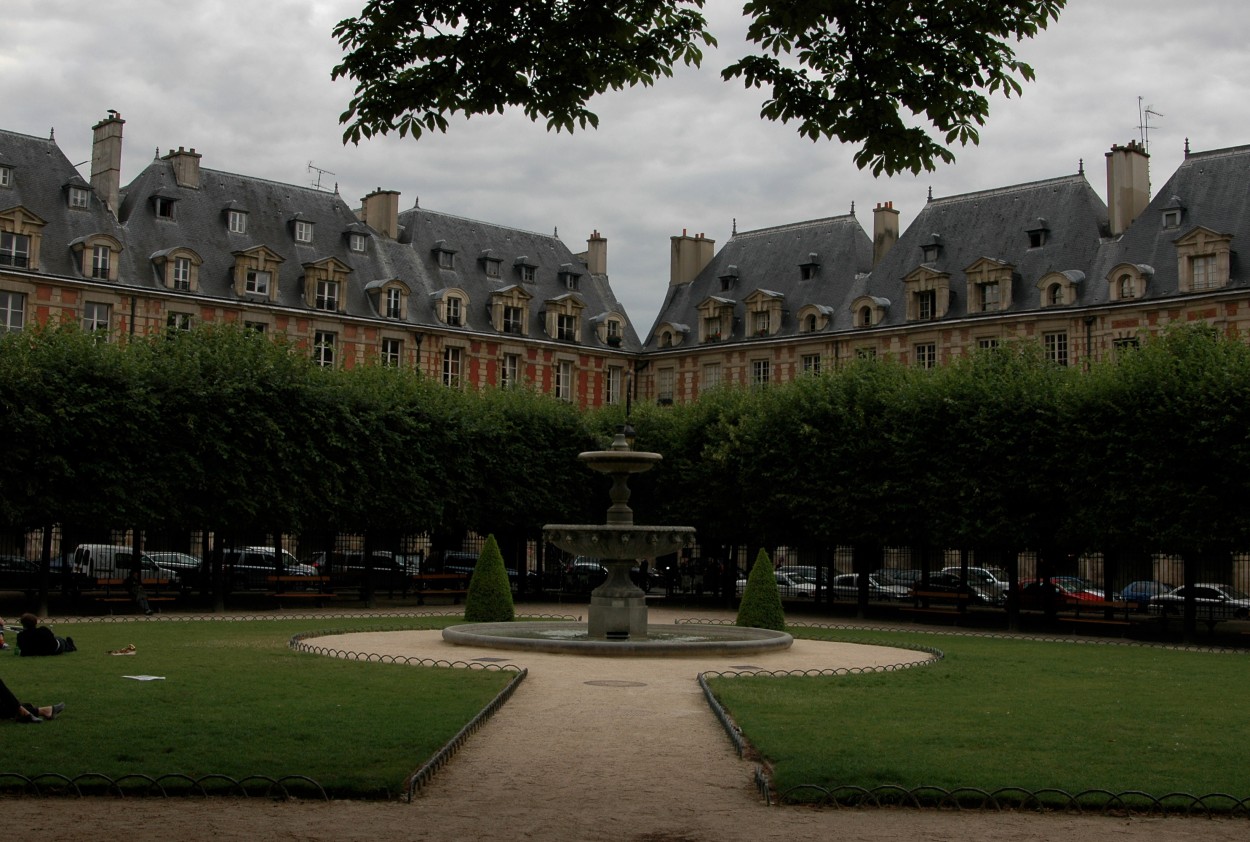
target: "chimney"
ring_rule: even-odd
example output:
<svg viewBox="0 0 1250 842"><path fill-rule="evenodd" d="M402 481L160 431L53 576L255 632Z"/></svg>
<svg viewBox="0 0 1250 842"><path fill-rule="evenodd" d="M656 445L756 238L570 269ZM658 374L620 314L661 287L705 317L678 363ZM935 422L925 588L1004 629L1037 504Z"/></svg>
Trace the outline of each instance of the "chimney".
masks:
<svg viewBox="0 0 1250 842"><path fill-rule="evenodd" d="M671 254L670 287L691 282L713 258L715 240L707 239L702 232L696 236L689 236L684 228L681 237L671 237Z"/></svg>
<svg viewBox="0 0 1250 842"><path fill-rule="evenodd" d="M875 268L895 244L899 236L899 212L894 209L892 201L877 204L874 210L873 259L871 264Z"/></svg>
<svg viewBox="0 0 1250 842"><path fill-rule="evenodd" d="M586 263L589 271L592 275L607 275L607 240L596 229L587 241Z"/></svg>
<svg viewBox="0 0 1250 842"><path fill-rule="evenodd" d="M358 216L362 221L383 235L393 240L398 239L399 191L382 190L380 186L362 199L362 206Z"/></svg>
<svg viewBox="0 0 1250 842"><path fill-rule="evenodd" d="M188 152L182 146L175 153L172 149L164 159L171 161L177 186L198 189L200 182L200 160L202 156L193 148Z"/></svg>
<svg viewBox="0 0 1250 842"><path fill-rule="evenodd" d="M1117 236L1123 233L1135 218L1141 214L1149 203L1150 191L1148 166L1149 156L1138 142L1130 141L1126 147L1113 145L1110 152L1106 153L1107 167L1107 200L1111 236Z"/></svg>
<svg viewBox="0 0 1250 842"><path fill-rule="evenodd" d="M107 117L93 127L93 137L91 179L91 186L116 218L118 212L121 172L122 136L124 121L116 111L109 110Z"/></svg>

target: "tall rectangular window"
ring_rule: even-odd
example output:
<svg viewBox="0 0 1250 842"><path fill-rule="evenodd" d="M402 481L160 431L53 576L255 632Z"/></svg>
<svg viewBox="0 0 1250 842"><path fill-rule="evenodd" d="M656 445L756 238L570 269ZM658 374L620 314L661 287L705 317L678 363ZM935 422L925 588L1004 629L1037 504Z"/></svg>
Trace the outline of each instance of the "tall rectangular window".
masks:
<svg viewBox="0 0 1250 842"><path fill-rule="evenodd" d="M110 305L96 302L85 302L83 310L82 327L85 332L108 331L110 327L110 321L111 309Z"/></svg>
<svg viewBox="0 0 1250 842"><path fill-rule="evenodd" d="M760 386L769 383L771 375L771 365L769 360L753 360L751 363L751 385L756 386Z"/></svg>
<svg viewBox="0 0 1250 842"><path fill-rule="evenodd" d="M92 251L92 264L91 277L98 279L109 279L110 275L110 271L111 249L106 245L95 245Z"/></svg>
<svg viewBox="0 0 1250 842"><path fill-rule="evenodd" d="M821 370L821 357L817 354L802 355L802 370L804 374L818 374Z"/></svg>
<svg viewBox="0 0 1250 842"><path fill-rule="evenodd" d="M707 363L702 366L700 385L702 390L705 391L718 387L721 383L721 367L720 363Z"/></svg>
<svg viewBox="0 0 1250 842"><path fill-rule="evenodd" d="M270 287L271 273L264 271L248 270L246 274L244 290L248 293L262 295L268 295Z"/></svg>
<svg viewBox="0 0 1250 842"><path fill-rule="evenodd" d="M445 309L446 323L450 326L462 326L462 303L460 298L455 296L450 296L445 299Z"/></svg>
<svg viewBox="0 0 1250 842"><path fill-rule="evenodd" d="M386 297L385 314L387 318L397 319L402 318L402 293L400 289L392 287L386 290Z"/></svg>
<svg viewBox="0 0 1250 842"><path fill-rule="evenodd" d="M367 239L365 235L358 233L351 233L348 238L349 250L356 253L362 253L366 251L367 243Z"/></svg>
<svg viewBox="0 0 1250 842"><path fill-rule="evenodd" d="M770 313L766 311L753 313L752 321L753 331L756 335L767 335L770 331Z"/></svg>
<svg viewBox="0 0 1250 842"><path fill-rule="evenodd" d="M521 307L513 306L505 306L503 310L503 332L510 334L518 335L523 333L523 311Z"/></svg>
<svg viewBox="0 0 1250 842"><path fill-rule="evenodd" d="M454 268L454 253L446 251L438 251L438 260L440 268L449 270Z"/></svg>
<svg viewBox="0 0 1250 842"><path fill-rule="evenodd" d="M923 343L914 346L915 354L915 363L918 368L931 369L936 366L936 343Z"/></svg>
<svg viewBox="0 0 1250 842"><path fill-rule="evenodd" d="M566 401L572 401L572 362L566 360L558 361L555 371L554 396L558 399Z"/></svg>
<svg viewBox="0 0 1250 842"><path fill-rule="evenodd" d="M674 369L670 368L664 368L657 371L657 397L658 403L665 405L674 403L674 384L675 376Z"/></svg>
<svg viewBox="0 0 1250 842"><path fill-rule="evenodd" d="M1052 362L1064 366L1068 365L1068 338L1066 330L1065 331L1049 332L1043 334L1043 342L1046 355Z"/></svg>
<svg viewBox="0 0 1250 842"><path fill-rule="evenodd" d="M335 333L327 331L316 331L314 337L313 358L316 365L324 367L333 367L335 363L336 342L337 338Z"/></svg>
<svg viewBox="0 0 1250 842"><path fill-rule="evenodd" d="M380 354L381 364L388 367L398 367L402 364L403 346L403 340L396 338L383 338L381 342L381 350Z"/></svg>
<svg viewBox="0 0 1250 842"><path fill-rule="evenodd" d="M1215 276L1215 268L1216 260L1215 255L1198 255L1190 258L1190 262L1192 277L1191 289L1195 291L1213 289L1217 287Z"/></svg>
<svg viewBox="0 0 1250 842"><path fill-rule="evenodd" d="M0 187L10 187L12 183L12 168L5 166L0 166Z"/></svg>
<svg viewBox="0 0 1250 842"><path fill-rule="evenodd" d="M604 389L604 404L614 405L620 403L623 374L623 369L618 366L609 366L605 372Z"/></svg>
<svg viewBox="0 0 1250 842"><path fill-rule="evenodd" d="M557 314L557 339L572 341L576 339L576 317L568 314Z"/></svg>
<svg viewBox="0 0 1250 842"><path fill-rule="evenodd" d="M173 268L173 286L174 290L187 291L191 290L191 262L190 258L180 257L174 259Z"/></svg>
<svg viewBox="0 0 1250 842"><path fill-rule="evenodd" d="M0 234L0 265L22 268L28 267L30 263L31 238L27 235L21 235L5 232Z"/></svg>
<svg viewBox="0 0 1250 842"><path fill-rule="evenodd" d="M536 279L536 268L532 266L522 265L521 264L520 269L521 280L524 282L533 283Z"/></svg>
<svg viewBox="0 0 1250 842"><path fill-rule="evenodd" d="M6 291L0 291L0 332L19 331L24 328L24 312L25 294Z"/></svg>
<svg viewBox="0 0 1250 842"><path fill-rule="evenodd" d="M450 387L459 387L462 382L462 349L455 347L444 348L442 371L443 385Z"/></svg>
<svg viewBox="0 0 1250 842"><path fill-rule="evenodd" d="M228 229L230 233L243 234L247 232L247 212L232 210L228 212Z"/></svg>
<svg viewBox="0 0 1250 842"><path fill-rule="evenodd" d="M505 354L501 363L500 378L499 382L501 387L511 387L520 385L520 356L516 354Z"/></svg>
<svg viewBox="0 0 1250 842"><path fill-rule="evenodd" d="M916 293L917 305L917 318L921 320L933 320L936 316L936 290L925 290Z"/></svg>
<svg viewBox="0 0 1250 842"><path fill-rule="evenodd" d="M339 304L339 282L330 280L317 280L316 291L314 305L316 309L328 311L337 311Z"/></svg>
<svg viewBox="0 0 1250 842"><path fill-rule="evenodd" d="M981 300L981 310L984 312L996 311L1000 309L1001 299L1001 288L998 282L980 284Z"/></svg>

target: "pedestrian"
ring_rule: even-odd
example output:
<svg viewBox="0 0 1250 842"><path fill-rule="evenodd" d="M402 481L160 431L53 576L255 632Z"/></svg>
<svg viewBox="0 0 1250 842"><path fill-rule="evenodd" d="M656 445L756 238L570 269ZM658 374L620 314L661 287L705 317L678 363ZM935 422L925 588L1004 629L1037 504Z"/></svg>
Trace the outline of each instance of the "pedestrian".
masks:
<svg viewBox="0 0 1250 842"><path fill-rule="evenodd" d="M0 679L0 719L13 719L22 723L37 723L54 718L62 712L65 707L64 702L46 706L38 706L28 702L20 702Z"/></svg>

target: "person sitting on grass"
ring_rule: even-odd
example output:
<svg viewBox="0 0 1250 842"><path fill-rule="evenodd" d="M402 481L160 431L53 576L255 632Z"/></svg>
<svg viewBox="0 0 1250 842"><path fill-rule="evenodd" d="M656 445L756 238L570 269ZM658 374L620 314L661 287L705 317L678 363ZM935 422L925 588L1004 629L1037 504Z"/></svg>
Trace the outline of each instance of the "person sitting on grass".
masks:
<svg viewBox="0 0 1250 842"><path fill-rule="evenodd" d="M27 702L20 702L0 679L0 719L13 719L22 723L37 723L54 718L62 712L65 707L64 702L46 706L37 706Z"/></svg>
<svg viewBox="0 0 1250 842"><path fill-rule="evenodd" d="M51 656L76 651L76 647L71 637L60 637L54 634L50 627L39 624L38 618L33 613L24 613L20 619L23 630L17 633L16 642L21 656Z"/></svg>

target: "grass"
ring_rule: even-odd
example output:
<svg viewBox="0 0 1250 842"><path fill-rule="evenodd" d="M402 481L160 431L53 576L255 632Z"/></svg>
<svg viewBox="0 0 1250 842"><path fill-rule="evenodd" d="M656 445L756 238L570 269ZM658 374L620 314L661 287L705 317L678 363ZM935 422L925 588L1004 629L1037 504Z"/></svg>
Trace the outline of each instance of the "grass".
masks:
<svg viewBox="0 0 1250 842"><path fill-rule="evenodd" d="M305 775L339 797L377 797L401 793L405 778L451 738L503 688L513 673L356 662L294 652L286 647L292 634L319 628L307 619L286 621L64 624L55 631L73 636L79 652L55 658L19 658L9 652L0 655L5 683L21 697L42 704L65 700L67 713L56 721L35 726L3 725L4 755L0 770L32 776L51 771L71 778L93 772L115 779L131 775L225 775L231 777ZM347 621L353 631L445 626L446 618L361 618ZM116 658L105 653L133 642L137 655ZM138 674L165 676L161 681L135 681L122 676Z"/></svg>
<svg viewBox="0 0 1250 842"><path fill-rule="evenodd" d="M1094 789L1141 791L1159 797L1170 793L1250 795L1245 782L1245 747L1250 744L1250 721L1244 714L1244 700L1250 696L1250 663L1245 656L1137 647L1082 645L954 636L838 632L803 629L803 637L938 647L947 655L939 664L899 672L837 677L765 678L742 677L713 679L712 688L754 746L772 764L774 784L780 793L805 783L830 789L844 785L999 789L1017 786L1034 792L1055 787L1073 793Z"/></svg>

